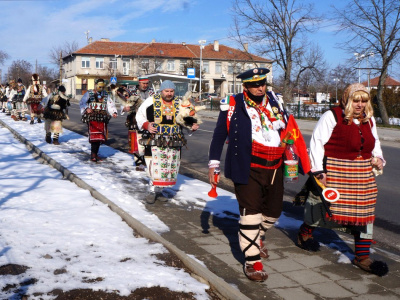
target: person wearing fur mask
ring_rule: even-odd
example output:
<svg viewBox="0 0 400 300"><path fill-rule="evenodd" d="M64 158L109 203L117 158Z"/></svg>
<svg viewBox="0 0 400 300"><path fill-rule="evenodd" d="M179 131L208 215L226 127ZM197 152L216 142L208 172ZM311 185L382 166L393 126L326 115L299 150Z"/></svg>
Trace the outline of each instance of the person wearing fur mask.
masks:
<svg viewBox="0 0 400 300"><path fill-rule="evenodd" d="M127 112L127 115L125 124L128 129L128 142L129 152L135 156L135 163L137 171L144 171L145 167L144 152L144 147L138 144L138 140L141 139L141 133L138 129L136 119L137 110L143 101L137 94L133 94L125 87L122 86L117 89L116 94L116 98L121 105L121 116Z"/></svg>
<svg viewBox="0 0 400 300"><path fill-rule="evenodd" d="M35 116L37 119L38 124L42 122L41 120L43 111L43 107L41 103L44 98L48 97L48 94L44 86L40 84L40 80L39 75L35 73L36 74L32 74L32 85L30 85L27 91L23 100L28 106L29 108L31 119L30 124L34 124ZM48 101L45 99L46 103Z"/></svg>
<svg viewBox="0 0 400 300"><path fill-rule="evenodd" d="M385 163L377 131L376 121L373 116L373 111L370 94L364 85L359 83L354 83L347 87L338 107L333 108L322 115L315 127L310 142L310 157L313 175L326 187L337 190L339 197L328 204L332 217L325 216L327 211L323 206L312 185L306 185L305 189L307 193L301 192L306 199L305 204L304 222L299 229L297 243L300 248L313 252L318 251L320 247L318 242L313 238L316 227L339 228L354 236L354 249L355 255L352 263L363 270L379 276L383 276L388 273L388 265L384 262L370 259L370 249L372 241L373 224L375 219L375 208L377 197L377 188L375 176L382 173Z"/></svg>
<svg viewBox="0 0 400 300"><path fill-rule="evenodd" d="M66 90L64 86L58 86L58 92L52 95L45 106L43 116L45 120L44 126L46 133L45 139L47 143L52 143L55 145L59 145L59 136L63 129L62 122L64 119L68 119L67 110L70 105L69 98L65 95ZM53 133L53 139L51 138Z"/></svg>

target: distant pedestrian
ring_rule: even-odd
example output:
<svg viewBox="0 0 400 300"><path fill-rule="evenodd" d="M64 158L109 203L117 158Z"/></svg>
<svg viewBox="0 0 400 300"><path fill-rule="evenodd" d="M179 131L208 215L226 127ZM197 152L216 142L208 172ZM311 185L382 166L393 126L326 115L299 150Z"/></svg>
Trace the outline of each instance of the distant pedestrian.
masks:
<svg viewBox="0 0 400 300"><path fill-rule="evenodd" d="M105 84L102 78L96 80L94 89L86 92L83 96L80 102L80 108L82 116L82 121L88 125L89 142L91 145L91 161L96 162L100 160L98 153L101 144L106 142L107 138L107 127L111 117L116 118L117 114L115 103L110 94L105 91Z"/></svg>
<svg viewBox="0 0 400 300"><path fill-rule="evenodd" d="M63 129L62 124L63 120L67 119L67 115L66 111L70 105L69 98L65 95L66 89L62 84L58 89L58 93L53 94L45 106L44 112L45 126L46 135L45 139L47 143L52 143L55 145L59 145L59 136ZM53 133L53 139L51 138Z"/></svg>
<svg viewBox="0 0 400 300"><path fill-rule="evenodd" d="M16 121L23 120L21 121L25 121L28 119L24 116L27 111L26 105L23 101L26 91L26 89L22 82L22 78L18 78L17 83L16 89L13 90L12 95L10 95L11 101L12 99L13 108L11 112L11 117Z"/></svg>
<svg viewBox="0 0 400 300"><path fill-rule="evenodd" d="M43 110L41 103L44 97L48 97L48 94L46 88L40 84L40 79L39 75L35 73L36 74L32 74L32 85L30 85L26 93L23 101L28 105L30 112L31 119L30 124L34 124L35 117L37 118L37 122L39 123L43 122L41 121Z"/></svg>
<svg viewBox="0 0 400 300"><path fill-rule="evenodd" d="M209 178L211 184L217 184L214 175L215 170L219 169L222 150L227 139L229 140L225 165L225 176L233 181L235 188L235 194L238 201L240 214L239 237L239 244L245 257L244 272L249 279L255 281L264 281L269 277L260 259L269 257L266 245L262 241L265 237L265 232L273 226L280 216L283 206L283 156L284 148L280 147L282 130L285 130L288 119L286 111L273 92L267 92L266 79L269 70L265 68L253 68L236 77L242 80L244 92L221 100L220 112L209 150Z"/></svg>
<svg viewBox="0 0 400 300"><path fill-rule="evenodd" d="M370 260L370 248L372 240L372 229L375 218L375 208L377 196L377 187L374 174L381 174L385 164L374 118L370 95L364 85L356 83L346 88L339 107L335 107L322 115L313 132L310 144L310 155L313 175L326 187L336 189L340 195L336 202L329 203L329 207L332 217L327 216L326 212L314 187L309 187L311 191L306 190L308 197L305 208L305 219L298 233L298 246L309 251L319 251L319 243L314 240L313 233L316 227L341 228L354 235L355 256L353 260L353 264L366 271L382 276L389 271L385 262Z"/></svg>

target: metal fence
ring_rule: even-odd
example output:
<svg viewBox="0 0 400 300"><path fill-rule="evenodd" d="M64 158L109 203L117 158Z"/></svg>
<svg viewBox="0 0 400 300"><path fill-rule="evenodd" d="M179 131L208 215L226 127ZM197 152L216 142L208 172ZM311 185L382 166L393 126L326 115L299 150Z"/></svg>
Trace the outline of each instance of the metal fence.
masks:
<svg viewBox="0 0 400 300"><path fill-rule="evenodd" d="M327 111L331 109L331 108L335 106L331 104L303 104L289 103L285 105L288 112L288 113L293 114L295 118L311 118L318 119Z"/></svg>

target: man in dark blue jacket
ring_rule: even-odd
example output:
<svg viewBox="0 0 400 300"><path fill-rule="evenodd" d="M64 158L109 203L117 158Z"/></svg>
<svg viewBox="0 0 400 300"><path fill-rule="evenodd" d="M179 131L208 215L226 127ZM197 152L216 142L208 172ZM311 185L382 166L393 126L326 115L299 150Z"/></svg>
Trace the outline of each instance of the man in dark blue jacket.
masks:
<svg viewBox="0 0 400 300"><path fill-rule="evenodd" d="M234 182L236 197L239 203L240 219L239 242L245 257L244 273L250 280L263 281L269 278L261 262L261 258L268 258L268 253L266 247L262 242L265 233L277 220L281 214L283 203L283 175L282 160L284 148L280 147L281 141L281 131L285 128L287 121L287 115L281 103L273 92L266 91L266 78L269 70L264 68L254 68L237 76L243 82L243 93L228 97L221 101L221 110L210 146L209 159L209 176L211 184L216 184L214 177L215 168L219 168L221 154L226 140L229 140L225 164L225 176Z"/></svg>

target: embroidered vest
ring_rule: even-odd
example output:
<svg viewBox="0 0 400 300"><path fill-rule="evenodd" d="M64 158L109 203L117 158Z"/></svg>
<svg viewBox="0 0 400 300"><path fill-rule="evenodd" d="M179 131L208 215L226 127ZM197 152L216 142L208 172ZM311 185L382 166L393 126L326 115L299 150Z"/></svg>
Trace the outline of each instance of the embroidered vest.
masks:
<svg viewBox="0 0 400 300"><path fill-rule="evenodd" d="M154 119L155 124L155 128L157 128L159 134L166 135L171 135L178 134L180 131L180 126L177 124L169 125L171 124L161 124L161 123L163 119L163 115L165 115L165 107L162 102L162 99L160 94L158 94L153 96ZM171 113L175 124L176 116L178 115L179 111L180 104L178 98L174 97L172 105L172 111Z"/></svg>
<svg viewBox="0 0 400 300"><path fill-rule="evenodd" d="M352 124L348 125L344 122L344 115L342 110L339 106L331 109L334 114L337 123L328 142L324 145L325 151L325 156L336 158L353 160L359 156L361 156L365 159L371 158L373 150L375 146L375 139L371 132L372 124L372 120L358 125L353 122Z"/></svg>

